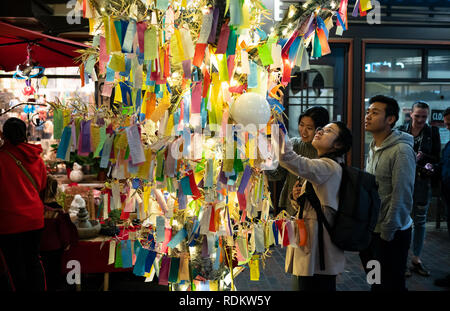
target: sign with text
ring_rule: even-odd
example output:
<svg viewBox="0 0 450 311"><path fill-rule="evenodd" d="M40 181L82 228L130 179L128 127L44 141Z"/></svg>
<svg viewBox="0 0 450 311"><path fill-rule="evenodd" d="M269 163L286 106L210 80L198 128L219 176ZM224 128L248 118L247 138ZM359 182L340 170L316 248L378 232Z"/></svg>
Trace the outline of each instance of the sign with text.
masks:
<svg viewBox="0 0 450 311"><path fill-rule="evenodd" d="M444 122L443 118L444 110L440 110L432 109L431 112L431 119L430 121L431 125L439 127L444 127Z"/></svg>

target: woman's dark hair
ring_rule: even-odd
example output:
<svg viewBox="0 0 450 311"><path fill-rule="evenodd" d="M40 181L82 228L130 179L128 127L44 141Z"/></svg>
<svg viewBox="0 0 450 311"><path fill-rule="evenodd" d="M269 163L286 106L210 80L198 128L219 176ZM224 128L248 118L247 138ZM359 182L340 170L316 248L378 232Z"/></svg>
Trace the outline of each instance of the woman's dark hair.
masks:
<svg viewBox="0 0 450 311"><path fill-rule="evenodd" d="M48 176L47 174L47 183L44 194L44 202L48 203L51 202L56 199L56 197L58 190L58 181L54 176L49 174Z"/></svg>
<svg viewBox="0 0 450 311"><path fill-rule="evenodd" d="M336 158L346 154L351 149L352 145L352 135L351 131L347 128L346 124L340 121L333 121L330 123L337 125L339 129L339 134L336 140L337 143L340 143L341 147L339 149L324 155L321 157Z"/></svg>
<svg viewBox="0 0 450 311"><path fill-rule="evenodd" d="M3 128L3 135L5 139L14 145L27 141L26 126L26 125L22 120L12 117L14 118L10 118L4 123Z"/></svg>
<svg viewBox="0 0 450 311"><path fill-rule="evenodd" d="M310 117L313 121L316 129L318 127L323 127L327 124L329 123L329 114L327 110L324 107L320 106L316 106L309 108L299 115L298 124L300 124L302 118L306 116Z"/></svg>

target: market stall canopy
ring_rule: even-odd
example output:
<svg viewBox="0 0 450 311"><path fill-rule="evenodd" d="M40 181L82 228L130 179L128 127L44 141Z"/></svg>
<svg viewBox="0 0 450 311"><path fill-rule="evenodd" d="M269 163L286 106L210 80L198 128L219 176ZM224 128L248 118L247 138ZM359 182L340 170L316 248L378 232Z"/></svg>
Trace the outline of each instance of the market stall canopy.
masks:
<svg viewBox="0 0 450 311"><path fill-rule="evenodd" d="M24 63L27 59L27 48L31 43L31 56L33 61L37 61L41 67L63 67L78 66L73 59L81 55L75 50L88 48L88 45L47 35L11 25L7 23L0 22L0 68L5 71L14 71L18 65Z"/></svg>

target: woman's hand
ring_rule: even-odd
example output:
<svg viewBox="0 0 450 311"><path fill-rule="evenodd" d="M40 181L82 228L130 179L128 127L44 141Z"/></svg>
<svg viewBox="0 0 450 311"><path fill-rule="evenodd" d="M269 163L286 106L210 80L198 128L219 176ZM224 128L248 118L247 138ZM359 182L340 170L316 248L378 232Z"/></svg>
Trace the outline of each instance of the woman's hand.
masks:
<svg viewBox="0 0 450 311"><path fill-rule="evenodd" d="M300 196L302 188L301 184L299 180L297 180L293 187L292 192L292 196L294 200L298 200L296 199Z"/></svg>

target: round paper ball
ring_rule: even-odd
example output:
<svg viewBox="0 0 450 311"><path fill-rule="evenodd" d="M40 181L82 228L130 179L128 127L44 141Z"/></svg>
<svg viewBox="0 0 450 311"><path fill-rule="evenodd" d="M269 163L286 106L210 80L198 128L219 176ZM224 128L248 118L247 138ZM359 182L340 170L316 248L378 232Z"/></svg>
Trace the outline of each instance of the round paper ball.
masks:
<svg viewBox="0 0 450 311"><path fill-rule="evenodd" d="M250 124L253 124L257 126L260 124L264 124L265 125L269 122L271 114L270 106L265 97L257 93L248 92L250 93L245 93L239 96L233 104L230 112L233 119L239 124L246 126Z"/></svg>

